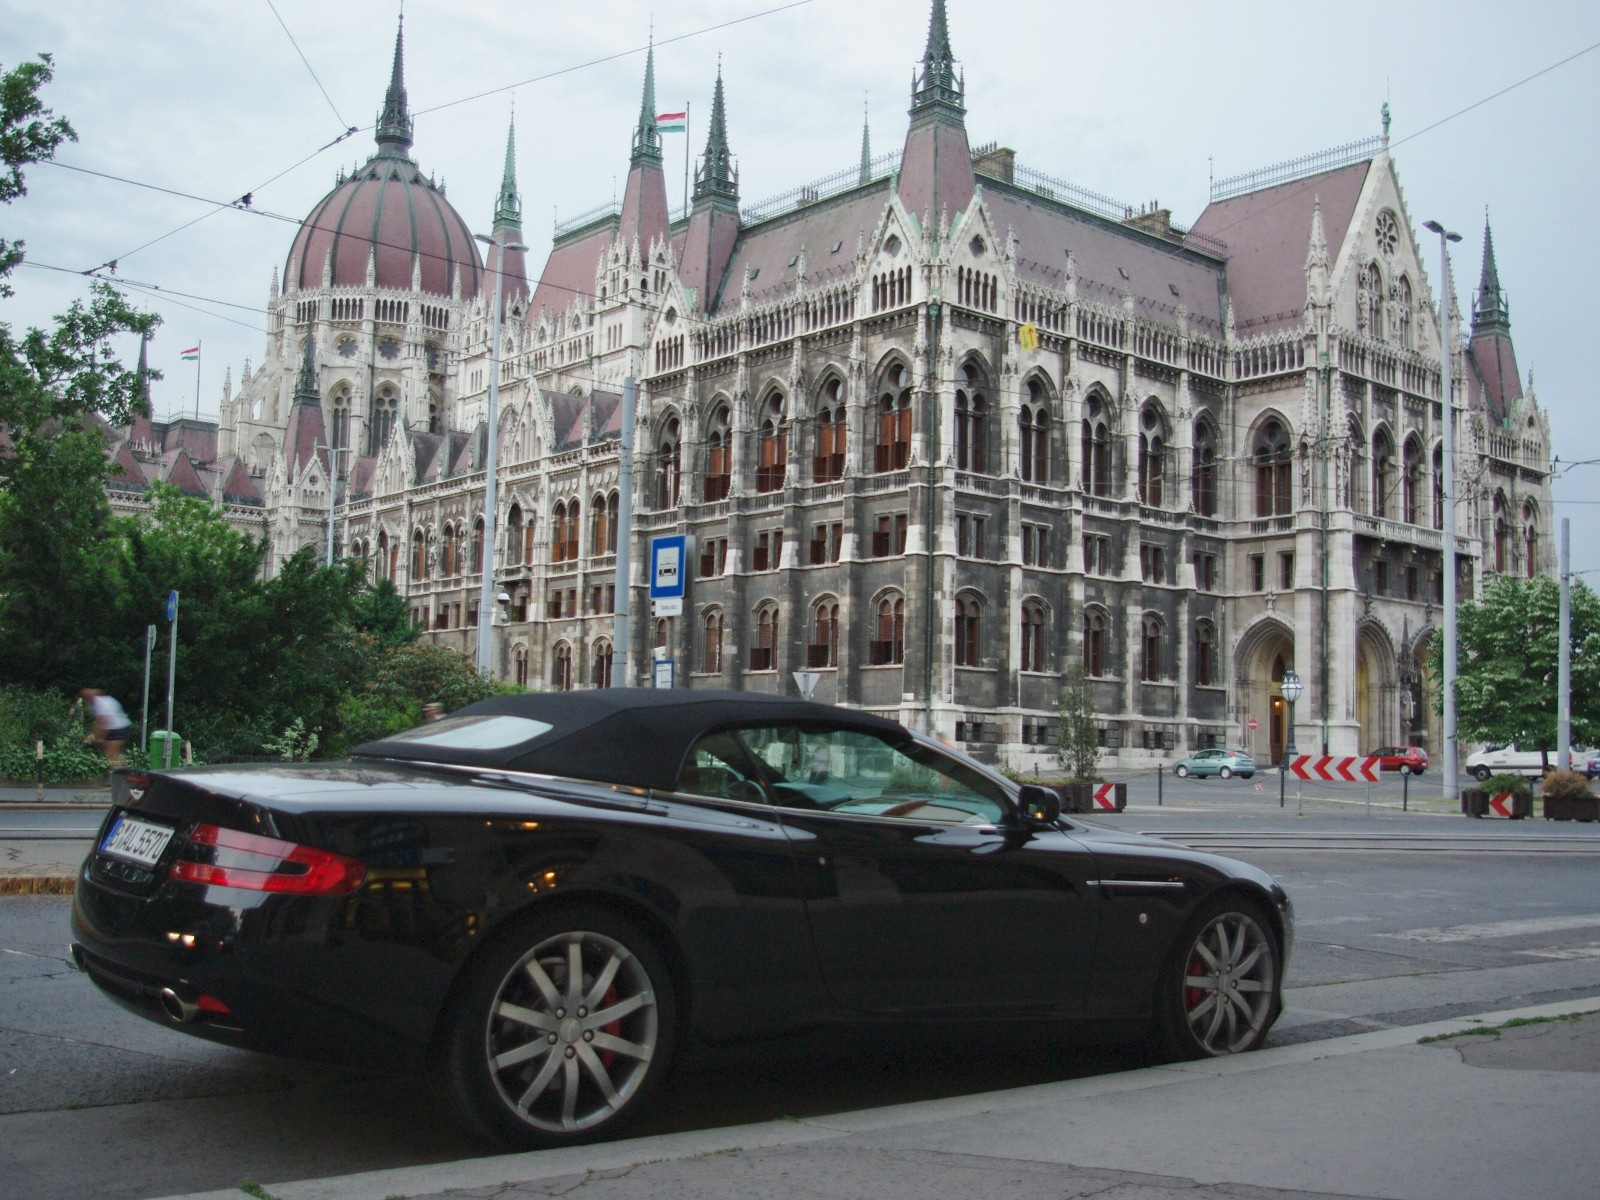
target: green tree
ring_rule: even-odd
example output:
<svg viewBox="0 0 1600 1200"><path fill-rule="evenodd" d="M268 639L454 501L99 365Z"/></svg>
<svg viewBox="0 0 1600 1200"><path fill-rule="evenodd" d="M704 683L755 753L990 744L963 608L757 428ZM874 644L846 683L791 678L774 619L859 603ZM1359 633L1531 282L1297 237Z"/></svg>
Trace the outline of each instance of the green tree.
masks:
<svg viewBox="0 0 1600 1200"><path fill-rule="evenodd" d="M1459 738L1501 744L1516 741L1528 747L1553 752L1558 739L1559 582L1546 576L1529 579L1495 574L1486 578L1481 600L1458 605L1456 697L1457 731ZM1571 736L1573 745L1593 745L1600 736L1600 599L1579 579L1574 579L1570 594ZM1443 679L1443 634L1435 633L1430 646L1430 669L1436 679Z"/></svg>
<svg viewBox="0 0 1600 1200"><path fill-rule="evenodd" d="M107 656L117 657L105 620L116 593L114 534L104 487L108 472L104 431L144 408L145 380L139 371L122 367L116 348L128 335L148 335L159 320L132 308L111 286L97 281L87 301L75 301L51 330L29 329L18 339L8 325L0 324L0 476L0 646L0 684L71 688L89 682L104 686ZM75 138L70 126L43 106L38 92L51 79L51 59L43 56L0 75L0 201L7 204L26 193L24 166L51 158L61 143ZM23 244L0 239L0 295L11 294L6 279L22 258Z"/></svg>
<svg viewBox="0 0 1600 1200"><path fill-rule="evenodd" d="M1094 713L1092 683L1081 662L1072 662L1065 673L1059 711L1058 742L1062 765L1070 781L1088 781L1096 778L1100 755L1099 735Z"/></svg>
<svg viewBox="0 0 1600 1200"><path fill-rule="evenodd" d="M346 699L340 714L341 734L330 750L340 754L351 747L420 724L423 705L431 701L440 703L447 712L488 696L516 691L513 686L483 679L464 656L433 643L416 640L385 649L369 636L362 638L371 651L363 684Z"/></svg>

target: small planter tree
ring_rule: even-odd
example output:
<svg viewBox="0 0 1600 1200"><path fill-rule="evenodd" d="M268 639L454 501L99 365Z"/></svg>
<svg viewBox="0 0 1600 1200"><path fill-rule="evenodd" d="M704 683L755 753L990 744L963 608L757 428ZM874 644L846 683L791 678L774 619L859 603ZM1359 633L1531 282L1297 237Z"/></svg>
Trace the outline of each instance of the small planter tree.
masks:
<svg viewBox="0 0 1600 1200"><path fill-rule="evenodd" d="M1600 797L1593 794L1587 779L1581 772L1569 771L1553 771L1542 782L1540 790L1545 819L1595 821L1600 820Z"/></svg>
<svg viewBox="0 0 1600 1200"><path fill-rule="evenodd" d="M1099 732L1094 720L1092 684L1081 663L1075 661L1066 670L1059 710L1058 745L1062 768L1068 779L1062 790L1065 811L1086 812L1093 807L1092 794L1100 757Z"/></svg>
<svg viewBox="0 0 1600 1200"><path fill-rule="evenodd" d="M1491 804L1494 798L1504 793L1509 793L1511 810L1509 816L1514 819L1530 816L1532 811L1532 793L1528 780L1518 775L1497 775L1485 780L1480 787L1466 788L1461 794L1461 812L1470 817L1484 817L1492 814Z"/></svg>

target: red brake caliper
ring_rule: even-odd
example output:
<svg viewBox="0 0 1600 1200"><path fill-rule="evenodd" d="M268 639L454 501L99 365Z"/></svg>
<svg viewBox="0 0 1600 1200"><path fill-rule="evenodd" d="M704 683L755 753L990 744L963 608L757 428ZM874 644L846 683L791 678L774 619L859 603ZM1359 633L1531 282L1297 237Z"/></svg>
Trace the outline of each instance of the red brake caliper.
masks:
<svg viewBox="0 0 1600 1200"><path fill-rule="evenodd" d="M609 1007L615 1003L621 998L614 983L609 987L602 1000L602 1007ZM603 1050L597 1055L608 1073L617 1057L617 1052L610 1050ZM620 1018L602 1027L603 1031L614 1036L620 1036L622 1031L622 1023Z"/></svg>
<svg viewBox="0 0 1600 1200"><path fill-rule="evenodd" d="M1184 994L1186 1012L1192 1012L1202 1001L1205 993L1202 988L1190 985L1186 987ZM1201 975L1204 964L1202 958L1198 953L1193 953L1187 965L1186 974L1192 976Z"/></svg>

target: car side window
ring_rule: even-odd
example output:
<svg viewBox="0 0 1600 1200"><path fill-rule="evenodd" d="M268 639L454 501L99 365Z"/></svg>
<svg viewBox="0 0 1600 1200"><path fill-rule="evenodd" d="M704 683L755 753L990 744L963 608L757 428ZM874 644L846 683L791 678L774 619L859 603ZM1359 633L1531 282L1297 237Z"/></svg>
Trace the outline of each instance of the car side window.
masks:
<svg viewBox="0 0 1600 1200"><path fill-rule="evenodd" d="M690 794L760 803L769 799L759 780L754 778L748 758L738 739L731 732L720 732L706 736L697 742L681 769L676 790Z"/></svg>
<svg viewBox="0 0 1600 1200"><path fill-rule="evenodd" d="M738 735L764 773L764 783L774 803L784 808L813 809L948 824L992 824L1000 821L1008 807L1002 787L959 759L916 741L892 742L861 731L773 726L741 728Z"/></svg>

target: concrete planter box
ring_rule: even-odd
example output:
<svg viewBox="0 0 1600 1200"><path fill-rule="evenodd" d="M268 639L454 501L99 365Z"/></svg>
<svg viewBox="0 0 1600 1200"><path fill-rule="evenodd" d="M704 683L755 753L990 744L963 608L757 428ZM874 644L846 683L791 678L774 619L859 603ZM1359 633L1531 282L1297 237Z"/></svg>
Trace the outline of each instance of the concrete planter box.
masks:
<svg viewBox="0 0 1600 1200"><path fill-rule="evenodd" d="M1500 815L1490 805L1495 794L1480 788L1467 788L1461 792L1461 810L1463 815L1480 818ZM1527 791L1511 792L1510 807L1510 819L1521 819L1532 815L1532 794Z"/></svg>
<svg viewBox="0 0 1600 1200"><path fill-rule="evenodd" d="M1577 797L1544 797L1542 801L1545 819L1553 820L1571 820L1589 822L1600 821L1600 796L1579 796Z"/></svg>

